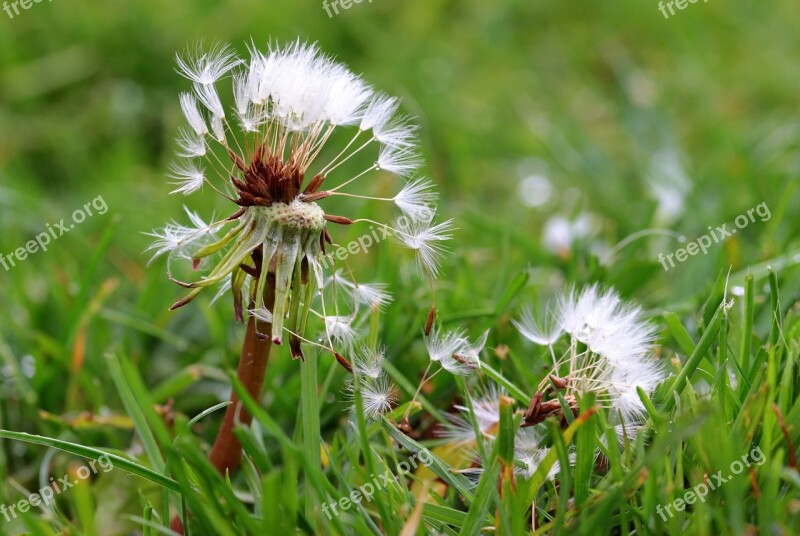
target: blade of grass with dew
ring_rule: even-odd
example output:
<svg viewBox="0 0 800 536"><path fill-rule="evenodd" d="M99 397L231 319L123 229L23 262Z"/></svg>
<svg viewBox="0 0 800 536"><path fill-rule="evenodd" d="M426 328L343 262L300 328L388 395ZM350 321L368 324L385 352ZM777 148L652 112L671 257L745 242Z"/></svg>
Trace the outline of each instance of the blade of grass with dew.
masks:
<svg viewBox="0 0 800 536"><path fill-rule="evenodd" d="M528 405L532 397L527 395L499 372L486 363L481 363L481 369L487 375L503 387L509 394L522 403Z"/></svg>
<svg viewBox="0 0 800 536"><path fill-rule="evenodd" d="M740 355L739 363L746 376L749 373L750 365L750 361L752 350L754 314L754 279L752 274L747 274L744 279L744 301L743 322L741 338Z"/></svg>
<svg viewBox="0 0 800 536"><path fill-rule="evenodd" d="M95 509L92 498L90 481L81 479L78 472L79 466L76 464L70 464L68 471L69 477L71 482L77 482L70 489L69 499L73 506L77 519L78 525L87 536L93 536L97 534L95 523Z"/></svg>
<svg viewBox="0 0 800 536"><path fill-rule="evenodd" d="M522 516L518 515L515 509L517 502L515 464L515 439L521 417L515 420L514 413L514 399L503 396L499 402L500 418L498 431L496 440L497 444L500 478L499 486L500 494L495 517L495 528L502 533L519 534L522 529Z"/></svg>
<svg viewBox="0 0 800 536"><path fill-rule="evenodd" d="M575 509L580 510L589 498L589 488L594 464L596 441L596 428L594 424L595 419L590 419L586 425L582 426L577 430L575 439L576 449L576 460L574 466L574 491L573 500ZM594 405L595 399L594 394L590 392L580 400L580 413L584 413ZM608 445L609 450L617 447L616 442Z"/></svg>
<svg viewBox="0 0 800 536"><path fill-rule="evenodd" d="M696 345L676 314L672 312L667 312L662 315L669 328L671 335L679 345L682 351L688 355L691 355L694 350Z"/></svg>

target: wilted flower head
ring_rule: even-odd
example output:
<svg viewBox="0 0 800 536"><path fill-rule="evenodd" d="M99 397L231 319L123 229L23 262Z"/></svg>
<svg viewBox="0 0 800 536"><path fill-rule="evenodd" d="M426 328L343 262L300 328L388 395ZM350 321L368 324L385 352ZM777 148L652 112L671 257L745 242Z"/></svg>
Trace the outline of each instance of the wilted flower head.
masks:
<svg viewBox="0 0 800 536"><path fill-rule="evenodd" d="M552 328L542 328L529 313L515 324L523 336L538 344L552 346L564 333L569 335L569 347L565 354L555 362L553 372L539 387L542 394L553 385L565 392L566 398L572 405L577 395L594 392L599 402L621 416L623 422L634 422L643 416L645 409L637 393L638 386L650 395L663 377L662 368L653 357L654 327L642 319L640 308L624 303L613 289L602 290L595 284L580 291L572 289L558 300ZM536 422L561 411L557 399L535 405L528 411L537 411L538 415L527 415L529 421Z"/></svg>
<svg viewBox="0 0 800 536"><path fill-rule="evenodd" d="M171 308L182 307L211 285L228 285L233 295L236 319L243 320L243 311L269 311L272 320L270 337L280 345L285 329L291 334L292 355L301 357L300 344L312 301L319 295L324 312L324 271L328 266L326 246L334 244L328 224L345 225L364 223L379 227L416 251L429 279L435 277L442 252L441 241L447 239L451 223L432 225L436 199L430 182L419 179L408 183L395 197L383 198L366 195L360 189L380 170L410 178L421 163L416 151L416 126L398 114L399 100L377 92L352 71L320 52L316 46L298 42L283 47L272 45L264 53L251 46L248 60L240 59L228 45L215 45L205 51L197 49L178 59L178 71L192 82L193 90L180 95L179 102L188 126L178 135L179 157L185 160L170 169L176 193L190 194L207 185L237 207L228 218L192 228L172 224L154 234L156 255L191 259L196 269L203 259L216 259L208 274L194 282L175 282L192 290ZM395 204L406 219L406 230L368 220L326 213L320 203L332 196L346 196ZM345 290L357 304L380 307L389 301L382 287L346 282ZM326 319L327 339L349 339L349 333L338 315ZM223 103L231 99L219 94L216 85L227 76L232 81L232 110ZM360 161L372 154L372 163L363 171L352 173L345 164ZM264 302L268 283L274 290L274 304ZM340 138L340 132L350 129L350 137ZM335 187L324 188L335 179ZM211 235L219 230L221 239Z"/></svg>

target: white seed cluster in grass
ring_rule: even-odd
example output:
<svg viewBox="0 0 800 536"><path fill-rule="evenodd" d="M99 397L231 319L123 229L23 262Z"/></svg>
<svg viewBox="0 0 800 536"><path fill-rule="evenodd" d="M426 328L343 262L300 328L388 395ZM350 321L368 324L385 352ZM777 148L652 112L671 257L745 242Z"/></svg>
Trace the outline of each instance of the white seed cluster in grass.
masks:
<svg viewBox="0 0 800 536"><path fill-rule="evenodd" d="M525 313L520 320L513 322L522 335L536 344L549 347L553 358L553 374L566 380L565 394L581 396L593 391L599 402L622 420L621 424L635 425L645 414L645 408L636 390L640 388L649 396L664 376L663 370L653 353L655 327L643 319L641 309L623 301L613 289L602 289L596 284L580 290L573 289L562 295L550 310L554 316L539 323L531 312ZM564 336L568 336L567 350L559 357L555 352L556 344ZM546 378L540 388L550 382Z"/></svg>

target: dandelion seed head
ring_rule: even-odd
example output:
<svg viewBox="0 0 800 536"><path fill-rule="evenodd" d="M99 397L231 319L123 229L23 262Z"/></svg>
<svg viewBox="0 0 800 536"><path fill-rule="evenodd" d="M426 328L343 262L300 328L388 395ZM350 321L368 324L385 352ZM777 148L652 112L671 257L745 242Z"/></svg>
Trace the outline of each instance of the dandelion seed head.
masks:
<svg viewBox="0 0 800 536"><path fill-rule="evenodd" d="M186 160L169 168L175 194L212 190L231 202L230 216L209 225L221 236L206 234L200 229L172 223L150 234L155 240L148 250L168 257L168 270L172 260L189 261L201 274L196 282L177 282L192 291L173 305L174 309L188 304L202 291L211 286L232 292L236 319L241 321L247 308L255 316L269 311L273 342L280 345L284 331L290 331L293 356L298 354L308 313L319 304L325 327L324 346L338 344L350 349L357 338L352 316L339 315L337 287L352 299L356 313L361 305L378 310L391 302L391 296L382 283L362 284L351 277L326 288L322 283L329 274L329 246L334 245L334 226L374 224L394 235L391 226L350 215L329 214L324 207L334 195L357 197L372 203L394 203L412 220L419 221L436 207L432 183L418 179L404 186L396 178L398 195L377 198L369 188L381 169L400 176L409 176L422 164L416 151L418 126L400 112L400 100L376 91L363 78L313 45L299 40L284 45L273 43L261 50L252 42L244 60L228 45L216 43L206 49L195 47L177 57L177 71L189 80L190 90L179 93L179 104L187 123L177 135L177 154ZM432 284L445 251L442 244L452 229L452 222L437 225L417 223L402 239L412 245ZM267 280L274 280L274 304L265 304ZM298 285L306 287L298 299L291 297ZM325 313L325 300L333 301L332 314ZM369 161L369 166L360 173L353 168Z"/></svg>
<svg viewBox="0 0 800 536"><path fill-rule="evenodd" d="M646 412L637 390L640 388L650 395L664 377L663 367L653 358L653 346L656 329L642 317L641 309L623 301L613 289L603 289L594 284L579 290L572 288L558 299L555 312L549 314L550 327L544 328L535 321L530 311L524 312L521 320L513 322L523 335L537 344L551 346L563 332L569 334L571 339L570 350L557 364L553 373L567 378L566 394L581 394L587 391L595 392L600 403L608 408L626 424L637 422ZM585 345L585 350L578 351L578 345Z"/></svg>

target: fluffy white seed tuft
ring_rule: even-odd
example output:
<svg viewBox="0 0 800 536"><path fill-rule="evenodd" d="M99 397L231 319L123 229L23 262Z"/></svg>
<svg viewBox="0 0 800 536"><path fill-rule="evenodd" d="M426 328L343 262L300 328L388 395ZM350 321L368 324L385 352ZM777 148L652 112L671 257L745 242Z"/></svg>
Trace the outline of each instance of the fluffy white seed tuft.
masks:
<svg viewBox="0 0 800 536"><path fill-rule="evenodd" d="M205 173L194 161L190 160L177 164L174 163L170 165L170 177L174 179L171 184L179 186L170 193L181 193L185 195L189 195L201 189L205 180Z"/></svg>
<svg viewBox="0 0 800 536"><path fill-rule="evenodd" d="M442 242L452 239L452 233L455 228L453 220L449 220L433 226L432 221L420 221L414 220L396 221L398 229L395 236L404 246L415 251L421 268L433 277L438 275L441 261L447 251Z"/></svg>
<svg viewBox="0 0 800 536"><path fill-rule="evenodd" d="M242 62L228 44L215 43L209 50L204 52L200 43L195 50L188 51L184 56L176 55L176 61L178 65L178 72L194 83L207 85L214 84L228 72Z"/></svg>

